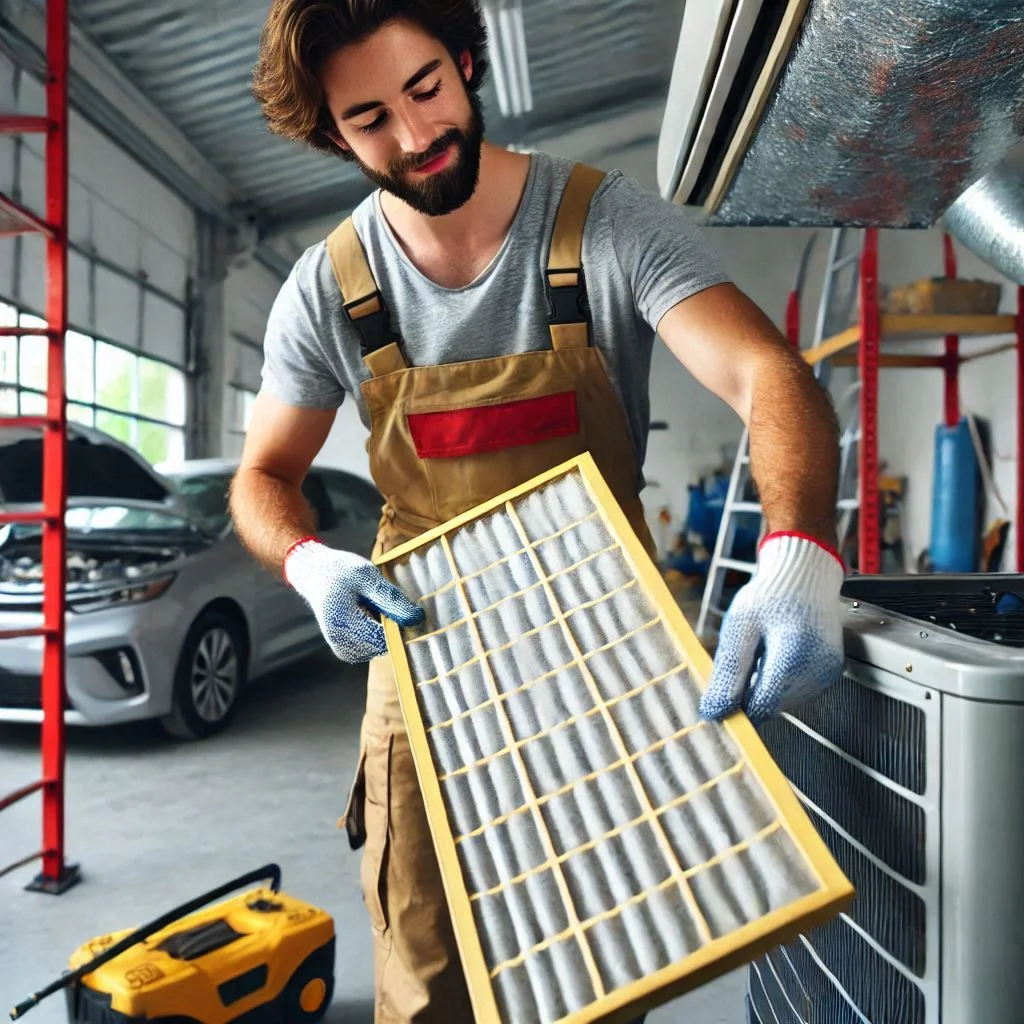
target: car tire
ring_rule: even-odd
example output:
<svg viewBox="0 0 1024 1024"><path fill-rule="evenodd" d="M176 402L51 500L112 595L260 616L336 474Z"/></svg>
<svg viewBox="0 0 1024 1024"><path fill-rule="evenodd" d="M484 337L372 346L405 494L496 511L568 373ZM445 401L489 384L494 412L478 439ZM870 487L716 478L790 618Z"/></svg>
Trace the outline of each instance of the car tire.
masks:
<svg viewBox="0 0 1024 1024"><path fill-rule="evenodd" d="M233 719L247 674L246 649L242 630L236 620L220 611L212 610L201 614L190 628L181 651L175 673L172 711L160 721L163 727L174 738L189 740L204 739L224 730Z"/></svg>

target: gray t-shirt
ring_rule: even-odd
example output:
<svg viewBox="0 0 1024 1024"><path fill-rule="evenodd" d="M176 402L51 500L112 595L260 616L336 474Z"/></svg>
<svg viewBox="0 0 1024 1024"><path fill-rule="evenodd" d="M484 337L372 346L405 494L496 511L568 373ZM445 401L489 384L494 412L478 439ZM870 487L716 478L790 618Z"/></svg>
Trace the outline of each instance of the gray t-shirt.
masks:
<svg viewBox="0 0 1024 1024"><path fill-rule="evenodd" d="M410 366L440 364L526 352L550 346L547 297L543 276L558 203L573 165L571 160L533 152L523 198L503 245L487 268L471 284L455 289L441 287L426 278L407 258L381 211L378 191L363 200L352 216ZM649 420L648 382L655 329L661 317L680 300L728 279L723 266L684 211L644 189L618 171L611 171L595 193L585 229L582 254L595 343L602 351L625 410L640 467L644 462ZM348 393L357 401L363 423L370 426L358 385L370 375L361 358L358 335L346 318L324 240L305 250L282 287L270 312L264 346L263 389L289 405L336 409Z"/></svg>

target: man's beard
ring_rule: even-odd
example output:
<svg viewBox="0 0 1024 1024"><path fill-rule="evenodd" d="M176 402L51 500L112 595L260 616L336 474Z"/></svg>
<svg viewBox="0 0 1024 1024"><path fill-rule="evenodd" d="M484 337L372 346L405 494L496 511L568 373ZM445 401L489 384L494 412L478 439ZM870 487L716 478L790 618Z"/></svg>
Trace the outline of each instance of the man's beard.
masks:
<svg viewBox="0 0 1024 1024"><path fill-rule="evenodd" d="M402 158L393 162L386 171L377 171L355 158L365 175L377 186L402 200L418 212L428 216L440 216L450 213L464 205L473 194L477 186L484 126L480 102L475 94L467 92L471 108L470 119L466 129L451 128L436 140L425 152ZM406 174L435 160L454 145L457 153L443 169L433 174L410 180Z"/></svg>

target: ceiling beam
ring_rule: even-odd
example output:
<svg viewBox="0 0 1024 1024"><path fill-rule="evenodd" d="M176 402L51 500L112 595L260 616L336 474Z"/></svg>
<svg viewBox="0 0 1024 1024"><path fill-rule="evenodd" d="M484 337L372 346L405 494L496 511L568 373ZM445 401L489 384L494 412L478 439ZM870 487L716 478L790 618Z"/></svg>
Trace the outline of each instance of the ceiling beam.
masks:
<svg viewBox="0 0 1024 1024"><path fill-rule="evenodd" d="M77 111L189 204L224 223L232 223L240 217L237 191L155 104L150 101L79 26L72 23L69 83L69 101ZM46 22L42 12L24 0L0 0L0 43L17 64L40 77L45 67Z"/></svg>

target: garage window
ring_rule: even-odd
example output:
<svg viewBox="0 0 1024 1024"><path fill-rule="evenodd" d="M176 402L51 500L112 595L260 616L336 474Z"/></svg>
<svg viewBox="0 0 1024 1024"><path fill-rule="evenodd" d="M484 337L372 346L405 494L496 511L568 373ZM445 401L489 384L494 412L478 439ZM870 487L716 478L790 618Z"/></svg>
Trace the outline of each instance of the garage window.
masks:
<svg viewBox="0 0 1024 1024"><path fill-rule="evenodd" d="M135 448L151 463L184 459L186 400L186 379L183 371L168 363L138 354L110 342L70 329L65 338L66 388L69 420L100 429ZM11 415L35 415L46 414L47 340L39 336L0 337L0 413ZM0 326L46 327L46 321L0 300Z"/></svg>
<svg viewBox="0 0 1024 1024"><path fill-rule="evenodd" d="M233 434L243 436L247 433L251 420L254 404L257 396L255 392L236 384L230 387L232 398L231 407L231 415L229 431Z"/></svg>

